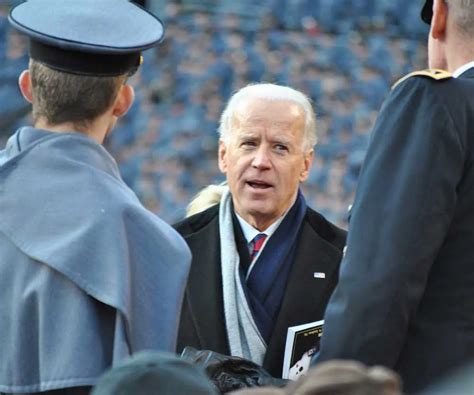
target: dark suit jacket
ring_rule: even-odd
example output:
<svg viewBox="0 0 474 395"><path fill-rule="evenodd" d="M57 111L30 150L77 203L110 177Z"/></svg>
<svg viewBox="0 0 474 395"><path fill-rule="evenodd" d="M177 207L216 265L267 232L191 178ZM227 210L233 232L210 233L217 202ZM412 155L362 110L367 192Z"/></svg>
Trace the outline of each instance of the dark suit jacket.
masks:
<svg viewBox="0 0 474 395"><path fill-rule="evenodd" d="M472 68L460 78L436 79L423 76L412 76L394 88L381 109L360 178L349 229L347 253L341 265L340 280L328 306L319 361L337 358L355 359L371 365L380 364L393 368L400 373L408 393L416 392L455 366L474 357L474 79Z"/></svg>
<svg viewBox="0 0 474 395"><path fill-rule="evenodd" d="M288 327L322 319L327 302L338 278L338 269L345 241L346 232L329 223L326 219L312 209L308 208L301 228L293 264L280 310L272 336L268 346L263 365L274 376L281 377L285 342ZM220 249L218 204L175 225L175 227L184 237L192 252L193 258L184 301L178 337L178 353L187 345L200 349L206 349L229 355L230 353L225 326L220 258ZM327 275L325 279L314 278L314 272L323 272Z"/></svg>

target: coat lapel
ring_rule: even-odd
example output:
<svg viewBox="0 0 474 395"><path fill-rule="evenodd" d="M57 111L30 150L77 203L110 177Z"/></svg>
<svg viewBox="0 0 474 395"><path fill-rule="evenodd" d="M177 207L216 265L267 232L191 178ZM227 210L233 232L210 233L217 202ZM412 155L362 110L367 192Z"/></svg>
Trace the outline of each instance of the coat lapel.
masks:
<svg viewBox="0 0 474 395"><path fill-rule="evenodd" d="M228 354L229 350L225 327L222 288L222 280L220 262L220 242L218 220L218 215L208 225L185 238L191 250L196 252L193 257L186 295L186 302L189 307L195 329L201 345L201 349L208 349L222 353Z"/></svg>
<svg viewBox="0 0 474 395"><path fill-rule="evenodd" d="M265 357L263 366L274 376L281 377L286 337L288 327L302 324L323 319L324 311L329 298L337 281L339 264L342 254L338 249L318 235L306 219L303 223L293 266L291 270L281 308L276 323ZM325 279L320 278L315 277L315 273L325 273Z"/></svg>

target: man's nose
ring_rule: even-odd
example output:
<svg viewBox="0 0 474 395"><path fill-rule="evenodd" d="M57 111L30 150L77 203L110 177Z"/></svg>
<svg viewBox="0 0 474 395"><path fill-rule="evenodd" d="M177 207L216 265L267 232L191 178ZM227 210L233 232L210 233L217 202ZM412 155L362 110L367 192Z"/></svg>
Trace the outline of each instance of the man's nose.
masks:
<svg viewBox="0 0 474 395"><path fill-rule="evenodd" d="M269 154L268 149L264 146L262 145L256 150L255 155L252 161L252 166L255 168L262 169L266 169L271 167L270 155Z"/></svg>

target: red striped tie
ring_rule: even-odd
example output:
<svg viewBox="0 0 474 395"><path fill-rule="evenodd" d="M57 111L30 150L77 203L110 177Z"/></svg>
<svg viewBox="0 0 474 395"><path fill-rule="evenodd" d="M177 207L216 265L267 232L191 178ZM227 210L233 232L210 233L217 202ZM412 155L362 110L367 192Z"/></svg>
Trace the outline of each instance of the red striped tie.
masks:
<svg viewBox="0 0 474 395"><path fill-rule="evenodd" d="M258 254L267 237L267 235L263 233L261 233L254 237L254 238L250 243L251 250L250 257L251 261L255 260L254 259Z"/></svg>

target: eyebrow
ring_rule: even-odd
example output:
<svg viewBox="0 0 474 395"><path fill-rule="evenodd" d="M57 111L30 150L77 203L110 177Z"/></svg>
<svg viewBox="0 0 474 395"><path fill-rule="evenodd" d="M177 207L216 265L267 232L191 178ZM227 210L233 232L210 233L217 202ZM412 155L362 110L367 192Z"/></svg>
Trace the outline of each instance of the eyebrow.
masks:
<svg viewBox="0 0 474 395"><path fill-rule="evenodd" d="M259 138L259 136L255 133L249 132L245 132L243 133L242 133L237 136L236 135L237 139L241 140L248 139L252 139Z"/></svg>
<svg viewBox="0 0 474 395"><path fill-rule="evenodd" d="M276 137L272 139L272 142L280 143L288 145L292 145L293 143L292 139L291 139L286 136L276 136Z"/></svg>

